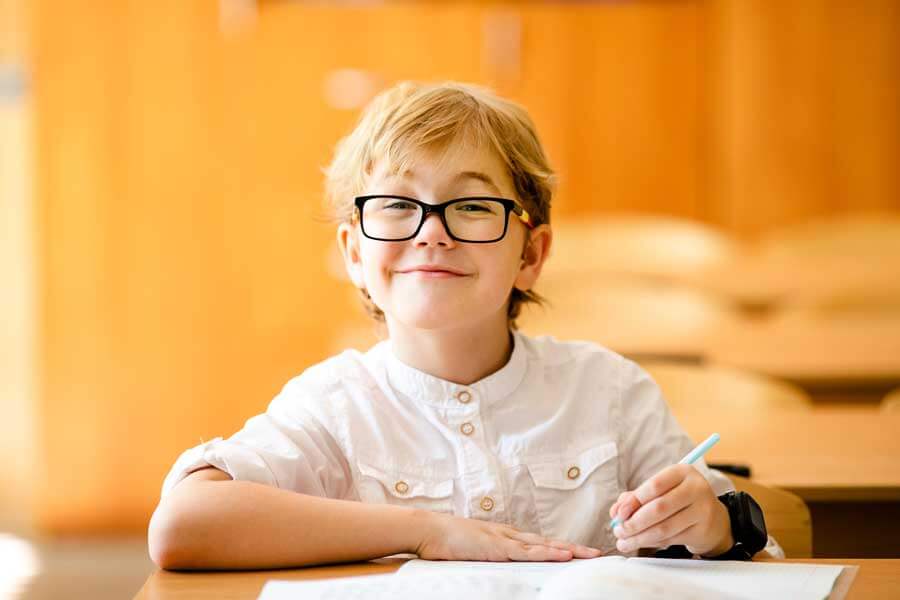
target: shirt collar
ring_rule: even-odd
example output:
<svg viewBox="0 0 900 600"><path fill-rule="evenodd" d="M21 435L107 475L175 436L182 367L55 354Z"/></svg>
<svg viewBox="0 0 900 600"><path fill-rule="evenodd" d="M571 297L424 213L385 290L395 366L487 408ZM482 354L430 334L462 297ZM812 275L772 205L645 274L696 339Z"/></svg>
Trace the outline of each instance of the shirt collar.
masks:
<svg viewBox="0 0 900 600"><path fill-rule="evenodd" d="M469 385L454 383L429 374L408 365L397 358L391 347L390 339L380 344L389 384L395 390L415 401L435 406L460 406L459 393L467 390L471 396L471 404L489 405L503 399L515 391L524 378L527 361L526 350L523 337L518 331L512 330L513 349L510 357L506 364L497 371Z"/></svg>

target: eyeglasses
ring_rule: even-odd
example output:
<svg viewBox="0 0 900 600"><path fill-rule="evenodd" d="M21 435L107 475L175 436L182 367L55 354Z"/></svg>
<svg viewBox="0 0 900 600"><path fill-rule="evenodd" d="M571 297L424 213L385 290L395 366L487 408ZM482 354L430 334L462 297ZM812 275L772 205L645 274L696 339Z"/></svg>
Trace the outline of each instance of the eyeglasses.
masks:
<svg viewBox="0 0 900 600"><path fill-rule="evenodd" d="M452 240L470 243L487 243L499 241L506 235L510 211L514 213L529 229L533 228L530 215L518 202L509 199L477 196L461 198L434 205L428 204L412 198L393 195L368 195L356 197L355 201L363 234L370 239L385 241L405 241L417 236L429 213L437 213Z"/></svg>

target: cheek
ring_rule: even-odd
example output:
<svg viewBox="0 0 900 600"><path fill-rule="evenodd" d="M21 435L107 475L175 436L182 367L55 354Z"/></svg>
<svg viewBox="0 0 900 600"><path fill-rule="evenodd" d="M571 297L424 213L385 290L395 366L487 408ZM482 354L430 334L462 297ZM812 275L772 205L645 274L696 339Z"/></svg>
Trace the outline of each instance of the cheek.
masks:
<svg viewBox="0 0 900 600"><path fill-rule="evenodd" d="M392 275L391 271L398 263L399 249L392 244L374 242L363 242L361 246L362 267L364 283L371 296L377 301L384 296L384 291L389 284Z"/></svg>
<svg viewBox="0 0 900 600"><path fill-rule="evenodd" d="M520 261L520 256L515 247L508 247L503 249L502 253L494 254L489 260L485 261L485 278L492 287L498 288L498 292L507 293L511 290L519 271Z"/></svg>
<svg viewBox="0 0 900 600"><path fill-rule="evenodd" d="M479 276L474 283L476 292L474 296L475 301L493 309L500 307L507 299L512 290L518 271L518 255L505 248L504 251L486 255L479 260Z"/></svg>

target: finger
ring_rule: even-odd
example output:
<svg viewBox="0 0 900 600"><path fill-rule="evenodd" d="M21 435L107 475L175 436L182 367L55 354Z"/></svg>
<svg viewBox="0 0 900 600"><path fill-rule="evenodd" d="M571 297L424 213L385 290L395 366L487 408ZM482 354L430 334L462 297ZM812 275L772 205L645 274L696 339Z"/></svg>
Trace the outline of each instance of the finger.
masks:
<svg viewBox="0 0 900 600"><path fill-rule="evenodd" d="M602 551L596 548L579 544L567 542L560 540L550 540L547 544L549 546L562 549L566 549L572 552L575 558L593 558L602 555Z"/></svg>
<svg viewBox="0 0 900 600"><path fill-rule="evenodd" d="M693 537L698 530L699 524L695 524L682 531L672 535L658 543L658 547L665 547L678 544L687 546L688 545L687 541L693 539Z"/></svg>
<svg viewBox="0 0 900 600"><path fill-rule="evenodd" d="M641 505L641 504L636 495L632 492L628 492L626 496L620 501L616 516L623 522L629 518Z"/></svg>
<svg viewBox="0 0 900 600"><path fill-rule="evenodd" d="M534 545L543 545L559 549L568 550L575 556L581 558L592 558L600 555L603 553L598 549L561 540L550 539L540 535L529 532L517 532L509 537Z"/></svg>
<svg viewBox="0 0 900 600"><path fill-rule="evenodd" d="M678 512L691 503L691 497L688 486L682 483L663 495L653 499L636 510L627 521L622 524L621 528L617 527L615 533L620 539L635 535L661 522Z"/></svg>
<svg viewBox="0 0 900 600"><path fill-rule="evenodd" d="M614 504L610 508L609 515L612 519L616 516L624 500L632 495L632 492L624 491L618 497Z"/></svg>
<svg viewBox="0 0 900 600"><path fill-rule="evenodd" d="M672 539L677 539L689 528L697 523L699 519L697 512L691 505L677 513L636 535L617 540L617 549L622 552L631 552L640 548L655 547L662 545L663 540Z"/></svg>
<svg viewBox="0 0 900 600"><path fill-rule="evenodd" d="M635 495L641 504L645 504L653 499L662 495L682 482L694 468L690 465L682 464L676 464L665 468L661 471L641 484L634 492Z"/></svg>
<svg viewBox="0 0 900 600"><path fill-rule="evenodd" d="M509 559L515 561L545 561L562 562L572 560L573 554L568 550L562 549L540 544L530 544L526 542L512 541L507 552Z"/></svg>
<svg viewBox="0 0 900 600"><path fill-rule="evenodd" d="M549 539L536 533L517 530L509 534L509 538L531 544L545 544L550 541Z"/></svg>

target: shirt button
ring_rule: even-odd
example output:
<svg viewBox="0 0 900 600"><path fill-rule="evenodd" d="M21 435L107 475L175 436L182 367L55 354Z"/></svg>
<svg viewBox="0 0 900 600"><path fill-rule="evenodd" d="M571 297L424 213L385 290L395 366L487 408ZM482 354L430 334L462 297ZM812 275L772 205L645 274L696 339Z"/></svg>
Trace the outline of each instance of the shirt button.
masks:
<svg viewBox="0 0 900 600"><path fill-rule="evenodd" d="M471 396L470 392L464 390L457 393L457 398L460 403L465 404L469 403L471 400Z"/></svg>
<svg viewBox="0 0 900 600"><path fill-rule="evenodd" d="M580 470L578 466L573 466L568 469L567 474L568 478L573 480L578 478L580 474Z"/></svg>
<svg viewBox="0 0 900 600"><path fill-rule="evenodd" d="M398 481L395 485L395 489L398 493L403 494L407 493L409 489L409 488L408 484L404 481Z"/></svg>
<svg viewBox="0 0 900 600"><path fill-rule="evenodd" d="M467 436L471 435L474 431L474 427L471 423L467 422L465 423L464 423L460 426L460 430L463 434Z"/></svg>
<svg viewBox="0 0 900 600"><path fill-rule="evenodd" d="M494 506L494 502L492 498L488 496L484 496L479 504L484 511L488 512L492 510Z"/></svg>

